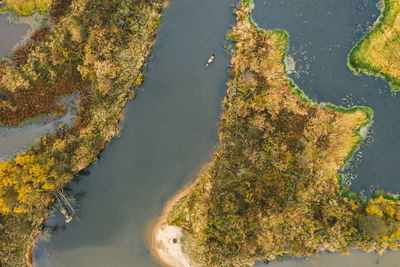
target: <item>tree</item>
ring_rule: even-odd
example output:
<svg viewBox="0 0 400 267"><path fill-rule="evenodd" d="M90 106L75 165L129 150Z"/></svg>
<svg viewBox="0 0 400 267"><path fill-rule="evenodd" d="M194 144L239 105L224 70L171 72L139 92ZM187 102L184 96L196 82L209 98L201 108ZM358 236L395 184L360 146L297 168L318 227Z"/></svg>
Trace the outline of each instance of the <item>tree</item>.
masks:
<svg viewBox="0 0 400 267"><path fill-rule="evenodd" d="M47 158L41 155L37 155L32 152L27 153L5 162L0 162L0 213L7 213L11 212L22 213L28 212L34 207L40 205L45 198L45 193L52 190L56 189L58 184L58 174L54 169L56 162L54 158Z"/></svg>
<svg viewBox="0 0 400 267"><path fill-rule="evenodd" d="M358 224L358 228L363 236L366 238L370 239L379 240L383 235L387 235L389 231L389 229L386 225L383 220L379 215L373 214L366 214L368 215L363 215L359 220Z"/></svg>

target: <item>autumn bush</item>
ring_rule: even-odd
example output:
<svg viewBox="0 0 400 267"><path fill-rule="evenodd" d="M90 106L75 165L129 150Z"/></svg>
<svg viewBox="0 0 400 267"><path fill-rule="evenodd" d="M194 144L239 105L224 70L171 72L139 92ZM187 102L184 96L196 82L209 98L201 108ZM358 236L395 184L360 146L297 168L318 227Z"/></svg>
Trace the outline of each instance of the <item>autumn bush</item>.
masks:
<svg viewBox="0 0 400 267"><path fill-rule="evenodd" d="M358 227L362 235L367 239L373 239L378 241L379 240L385 235L389 232L389 230L381 216L374 214L366 214L368 215L364 215L359 219L358 226Z"/></svg>

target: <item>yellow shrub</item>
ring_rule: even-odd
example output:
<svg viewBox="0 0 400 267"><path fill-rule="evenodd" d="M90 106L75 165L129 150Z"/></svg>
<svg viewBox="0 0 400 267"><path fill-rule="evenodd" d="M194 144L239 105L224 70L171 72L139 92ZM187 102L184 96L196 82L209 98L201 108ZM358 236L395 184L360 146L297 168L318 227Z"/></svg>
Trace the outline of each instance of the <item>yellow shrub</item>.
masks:
<svg viewBox="0 0 400 267"><path fill-rule="evenodd" d="M390 216L394 216L393 215L395 212L394 208L391 206L386 206L385 209L385 213Z"/></svg>
<svg viewBox="0 0 400 267"><path fill-rule="evenodd" d="M55 159L53 158L48 159L31 153L27 153L6 162L0 162L0 213L6 213L11 212L22 213L27 212L36 206L40 204L46 192L57 188L57 182L58 174L54 171Z"/></svg>
<svg viewBox="0 0 400 267"><path fill-rule="evenodd" d="M375 215L375 214L379 216L383 216L383 213L381 209L377 206L373 204L369 204L366 209L366 213L371 215Z"/></svg>

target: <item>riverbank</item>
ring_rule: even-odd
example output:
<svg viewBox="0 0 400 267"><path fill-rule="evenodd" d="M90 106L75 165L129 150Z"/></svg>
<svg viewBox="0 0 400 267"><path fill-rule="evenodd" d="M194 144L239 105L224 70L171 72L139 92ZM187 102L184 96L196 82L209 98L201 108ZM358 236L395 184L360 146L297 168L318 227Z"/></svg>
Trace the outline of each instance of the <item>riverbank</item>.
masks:
<svg viewBox="0 0 400 267"><path fill-rule="evenodd" d="M396 248L399 244L400 214L397 198L390 199L380 192L364 203L359 196L342 187L336 173L349 159L365 137L360 132L372 122L373 112L367 107L342 108L327 104L319 105L310 101L285 75L284 59L287 50L288 34L281 30L266 31L258 28L251 19L252 1L242 1L236 11L237 23L229 36L235 43L227 94L224 100L219 134L219 147L215 158L198 178L195 185L172 199L164 210L161 220L165 224L157 224L153 230L153 252L158 244L164 244L164 255L157 254L165 265L172 265L174 261L186 254L190 261L181 262L182 266L215 266L228 265L233 266L252 265L255 260L268 259L285 256L306 257L323 250L345 253L351 248L360 248L366 251L376 250L381 253L387 248ZM168 225L175 235L165 237L156 234L162 229L168 229ZM172 241L179 236L184 236L178 242Z"/></svg>
<svg viewBox="0 0 400 267"><path fill-rule="evenodd" d="M143 82L142 70L154 43L154 38L161 19L162 1L104 1L101 6L89 1L74 1L67 0L57 2L50 11L49 23L33 34L31 42L16 50L11 59L1 61L0 84L4 96L0 99L0 125L16 126L27 119L37 115L52 113L65 113L65 108L58 102L63 96L73 93L79 94L80 107L73 127L60 127L60 130L43 138L26 152L9 161L0 163L0 241L1 263L7 266L20 266L29 265L34 239L39 233L48 214L48 210L54 201L54 194L74 178L80 171L91 164L106 145L118 133L121 114L128 99L135 94L134 89Z"/></svg>
<svg viewBox="0 0 400 267"><path fill-rule="evenodd" d="M150 227L150 239L149 237L150 250L152 254L160 264L171 267L182 266L186 267L191 266L189 257L183 252L182 243L183 233L180 228L172 226L168 226L167 216L175 204L183 197L190 192L190 191L196 184L196 180L195 182L188 184L176 193L172 198L168 200L163 209L162 213Z"/></svg>
<svg viewBox="0 0 400 267"><path fill-rule="evenodd" d="M398 53L400 49L400 39L398 38L400 33L400 4L398 0L382 0L383 5L383 9L381 14L371 31L369 31L366 35L350 52L348 58L348 67L357 75L365 74L370 75L374 75L382 78L389 83L392 91L400 91L400 57Z"/></svg>

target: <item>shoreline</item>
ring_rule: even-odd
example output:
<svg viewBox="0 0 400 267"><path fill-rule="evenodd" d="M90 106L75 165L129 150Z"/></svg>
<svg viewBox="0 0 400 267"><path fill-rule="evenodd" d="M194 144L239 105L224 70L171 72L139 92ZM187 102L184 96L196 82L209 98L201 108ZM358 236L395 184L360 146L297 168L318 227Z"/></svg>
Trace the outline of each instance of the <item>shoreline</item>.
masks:
<svg viewBox="0 0 400 267"><path fill-rule="evenodd" d="M164 203L160 216L157 217L149 222L149 224L147 232L146 237L151 255L155 258L155 260L163 266L171 267L184 266L190 266L190 260L189 256L181 251L183 257L186 257L186 265L176 265L176 259L172 262L168 260L162 252L166 252L167 250L159 248L158 243L166 240L157 240L157 234L161 228L167 224L167 217L173 206L183 197L194 187L200 182L201 174L206 171L210 163L205 163L194 175L195 179L186 183L181 187ZM176 237L177 242L176 245L179 245L179 248L182 249L180 240L178 239L181 237ZM215 150L210 155L215 155ZM168 242L172 245L174 245L174 242ZM180 231L181 235L183 233Z"/></svg>
<svg viewBox="0 0 400 267"><path fill-rule="evenodd" d="M189 256L183 252L182 242L176 240L182 232L182 228L174 225L168 225L167 217L175 203L176 203L183 197L190 192L192 188L201 182L201 172L206 169L203 167L193 182L186 185L175 193L171 198L166 201L161 214L151 225L151 234L150 251L157 261L164 266L192 266ZM354 154L360 147L365 138L364 133L373 122L373 110L367 107L355 106L350 108L346 108L328 103L315 103L308 99L304 92L296 86L293 80L286 76L286 66L284 61L289 44L288 38L286 40L285 48L282 58L282 63L285 69L285 77L291 82L292 88L292 92L298 97L312 107L315 105L328 110L343 113L352 113L361 112L365 117L365 121L358 126L354 131L353 143L347 154L343 160L343 164L339 167L341 168L347 164ZM322 244L318 247L313 255L325 251L341 254L346 253L339 249L335 248L334 244L328 242ZM238 2L248 7L248 20L258 31L267 32L267 30L259 28L253 20L251 16L251 12L254 7L252 0L242 1ZM167 230L162 228L167 226L172 227L176 235L175 242L171 242L171 236L163 236L170 239L160 239L160 232ZM279 255L266 255L262 258L274 259ZM359 248L367 253L376 250L372 247L366 250ZM312 255L303 255L298 254L293 257L307 257ZM338 197L343 193L339 188ZM341 188L340 180L337 180L338 186ZM212 161L204 166L210 166ZM273 32L282 30L269 30ZM178 245L178 251L174 248ZM224 110L221 115L224 116ZM288 36L288 33L284 33Z"/></svg>
<svg viewBox="0 0 400 267"><path fill-rule="evenodd" d="M355 53L363 53L359 52L366 48L361 46L365 43L368 45L375 36L380 29L385 25L388 18L391 6L390 5L390 0L380 0L381 8L377 7L380 12L379 16L377 18L373 24L373 27L363 35L360 39L351 49L347 56L347 65L351 72L352 71L355 76L363 75L372 76L383 79L389 86L391 92L396 92L400 90L399 83L396 79L399 78L394 76L390 73L384 71L382 66L373 66L372 63L364 61L365 62L356 62L355 57Z"/></svg>

